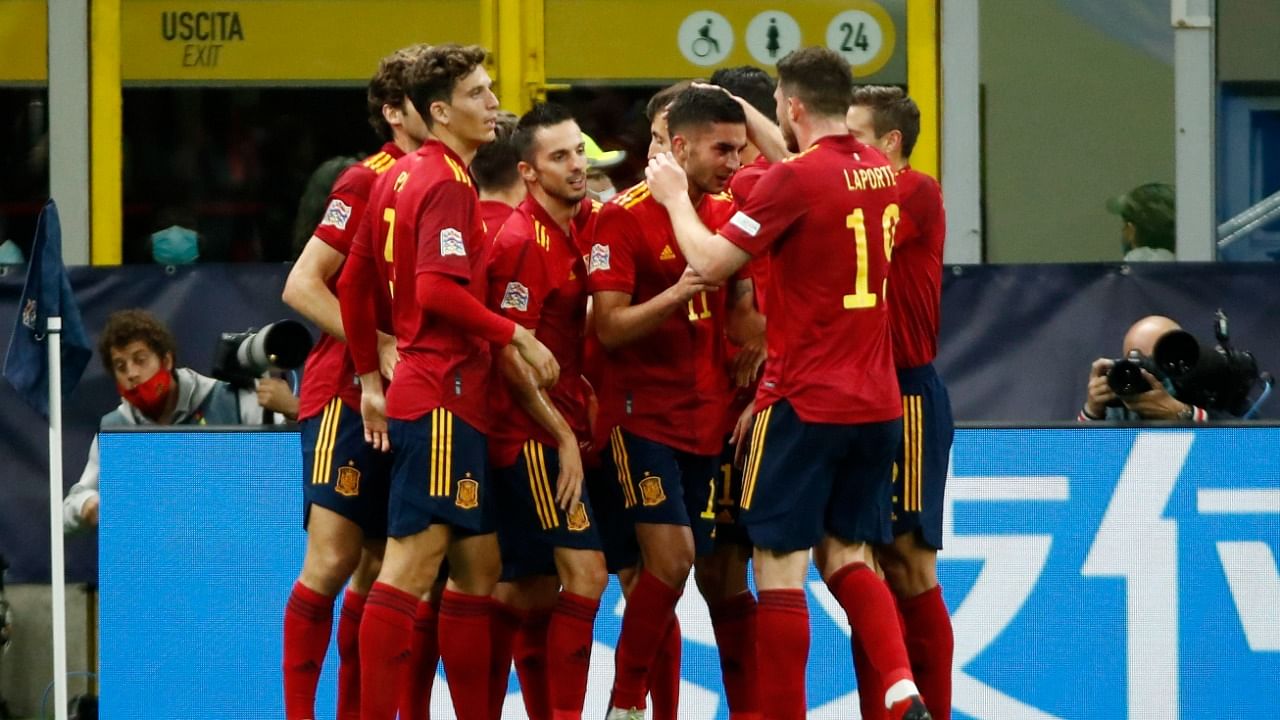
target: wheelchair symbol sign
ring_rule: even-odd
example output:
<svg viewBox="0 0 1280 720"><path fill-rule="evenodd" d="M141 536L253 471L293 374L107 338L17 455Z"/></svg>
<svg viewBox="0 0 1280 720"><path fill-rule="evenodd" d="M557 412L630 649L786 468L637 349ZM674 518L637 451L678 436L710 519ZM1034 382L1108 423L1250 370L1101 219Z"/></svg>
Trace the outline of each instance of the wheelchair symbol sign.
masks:
<svg viewBox="0 0 1280 720"><path fill-rule="evenodd" d="M677 43L682 54L691 63L701 66L714 66L724 61L732 51L734 42L734 31L728 20L721 14L711 11L699 11L691 14L682 22L678 30Z"/></svg>

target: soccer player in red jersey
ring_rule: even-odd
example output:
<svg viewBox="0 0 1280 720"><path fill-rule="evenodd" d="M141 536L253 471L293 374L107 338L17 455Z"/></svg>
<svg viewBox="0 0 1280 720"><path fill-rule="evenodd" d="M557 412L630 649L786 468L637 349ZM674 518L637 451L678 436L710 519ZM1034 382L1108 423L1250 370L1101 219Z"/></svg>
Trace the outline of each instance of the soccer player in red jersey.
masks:
<svg viewBox="0 0 1280 720"><path fill-rule="evenodd" d="M590 441L587 400L590 392L581 374L587 303L586 267L574 236L573 222L586 191L586 158L583 135L567 109L551 104L539 104L521 118L515 138L520 157L519 170L530 192L499 232L489 260L489 307L534 332L552 351L562 370L558 383L542 390L514 349L504 349L497 365L505 382L496 382L492 393L495 417L505 418L490 434L490 452L498 484L499 536L503 560L503 579L495 592L495 630L500 616L509 617L511 630L522 615L548 612L545 688L520 686L527 699L547 693L551 711L531 706L530 716L569 720L582 718L595 617L608 576L594 514L583 488L584 471L579 446ZM503 694L510 661L510 644L499 667Z"/></svg>
<svg viewBox="0 0 1280 720"><path fill-rule="evenodd" d="M411 652L415 612L447 552L451 571L439 610L439 642L456 714L464 720L489 720L489 597L501 571L492 515L493 492L487 470L487 380L490 369L489 345L514 345L542 388L554 384L559 372L554 357L527 329L484 308L487 244L467 164L479 147L493 140L497 101L483 63L487 53L477 46L433 46L410 71L408 95L426 121L431 137L415 155L404 158L392 169L394 201L379 218L369 217L384 265L380 271L366 252L354 251L339 284L344 326L361 383L365 438L378 449L395 449L388 517L388 541L383 565L369 594L360 633L363 720L393 720ZM366 300L380 282L386 282L393 299L391 314L400 357L394 380L385 398L378 378L374 310Z"/></svg>
<svg viewBox="0 0 1280 720"><path fill-rule="evenodd" d="M645 679L674 616L674 608L696 557L711 552L714 523L713 493L726 414L732 390L725 367L723 342L728 294L687 268L665 214L642 182L609 202L600 213L588 264L589 285L593 291L596 334L609 353L607 379L601 393L601 416L615 428L610 442L627 507L636 527L643 568L628 598L617 655L611 717L631 717L645 707ZM739 163L738 156L747 139L742 109L720 90L689 89L677 96L667 115L673 149L693 180L686 194L708 224L719 227L733 212L732 200L720 195Z"/></svg>
<svg viewBox="0 0 1280 720"><path fill-rule="evenodd" d="M915 677L934 720L949 720L954 634L936 574L936 557L941 545L945 486L954 427L948 393L932 364L937 352L945 221L941 188L935 179L910 167L909 158L920 132L920 111L912 99L896 86L867 86L856 89L846 120L855 138L884 152L896 173L902 215L896 233L888 286L891 335L904 412L904 436L898 454L894 490L894 541L877 549L876 557L894 594L904 622L904 639ZM868 687L877 685L869 663L855 659L861 690L865 671ZM874 702L862 712L868 720L883 716L883 710Z"/></svg>
<svg viewBox="0 0 1280 720"><path fill-rule="evenodd" d="M744 207L717 234L706 227L688 201L685 174L668 155L653 159L647 173L650 190L667 208L691 270L708 282L722 281L754 255L770 253L768 357L757 398L742 501L742 519L756 548L754 563L758 603L758 672L774 684L761 700L765 716L773 720L804 719L809 627L805 583L810 548L815 548L820 571L881 678L891 720L930 718L914 682L889 589L871 568L874 545L891 541L892 464L901 430L902 402L896 379L884 292L899 209L894 173L881 153L851 138L844 122L852 87L850 66L836 52L817 47L798 50L778 63L777 113L781 129L798 155L769 169Z"/></svg>
<svg viewBox="0 0 1280 720"><path fill-rule="evenodd" d="M315 691L330 635L335 597L349 577L337 631L339 656L338 713L340 720L359 718L359 665L356 639L366 597L377 571L385 543L389 462L365 443L359 413L360 392L346 345L335 289L337 278L364 215L373 183L400 157L419 148L426 135L426 125L404 93L406 71L426 49L422 45L405 48L383 59L367 90L370 124L387 140L380 152L347 169L336 181L323 218L287 278L283 300L324 332L308 359L303 376L299 413L302 437L304 481L304 525L309 535L303 566L284 612L284 679L287 719L315 718ZM394 337L379 335L383 374L389 378L395 360Z"/></svg>
<svg viewBox="0 0 1280 720"><path fill-rule="evenodd" d="M519 118L510 111L498 111L495 129L495 141L481 147L470 165L470 169L478 190L481 215L488 240L492 242L505 221L526 196L527 190L517 168L519 156L515 149L513 136Z"/></svg>

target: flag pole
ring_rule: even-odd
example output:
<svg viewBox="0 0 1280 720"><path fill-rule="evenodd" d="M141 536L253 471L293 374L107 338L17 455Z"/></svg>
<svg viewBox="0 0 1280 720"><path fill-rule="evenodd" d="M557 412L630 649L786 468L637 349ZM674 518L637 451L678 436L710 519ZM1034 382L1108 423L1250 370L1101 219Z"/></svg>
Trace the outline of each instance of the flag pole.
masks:
<svg viewBox="0 0 1280 720"><path fill-rule="evenodd" d="M52 613L54 670L53 680L55 720L67 720L68 704L67 676L66 620L64 540L62 518L62 485L63 481L62 452L61 344L62 322L61 316L49 316L47 320L47 336L49 379L49 467Z"/></svg>

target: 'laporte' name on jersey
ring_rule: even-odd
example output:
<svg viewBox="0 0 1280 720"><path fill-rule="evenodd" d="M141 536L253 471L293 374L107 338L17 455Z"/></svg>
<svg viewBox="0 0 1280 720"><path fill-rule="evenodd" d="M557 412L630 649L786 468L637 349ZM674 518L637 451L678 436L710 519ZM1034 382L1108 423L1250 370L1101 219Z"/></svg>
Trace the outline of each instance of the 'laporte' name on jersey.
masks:
<svg viewBox="0 0 1280 720"><path fill-rule="evenodd" d="M844 169L843 173L849 190L875 190L894 186L896 182L895 172L888 166L876 166L878 167L856 169L852 170Z"/></svg>

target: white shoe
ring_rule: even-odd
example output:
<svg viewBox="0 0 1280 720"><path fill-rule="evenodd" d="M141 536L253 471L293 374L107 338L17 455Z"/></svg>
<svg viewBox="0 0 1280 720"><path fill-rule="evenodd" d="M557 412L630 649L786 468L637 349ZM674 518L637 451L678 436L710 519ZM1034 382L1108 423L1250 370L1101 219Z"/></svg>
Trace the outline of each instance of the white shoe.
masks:
<svg viewBox="0 0 1280 720"><path fill-rule="evenodd" d="M645 720L645 711L634 707L627 709L614 707L610 709L605 720Z"/></svg>

